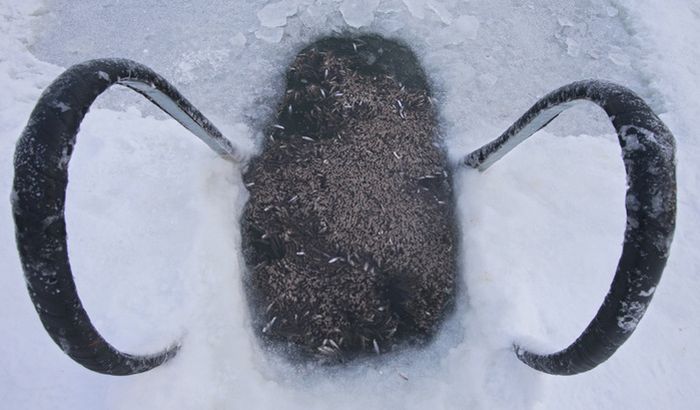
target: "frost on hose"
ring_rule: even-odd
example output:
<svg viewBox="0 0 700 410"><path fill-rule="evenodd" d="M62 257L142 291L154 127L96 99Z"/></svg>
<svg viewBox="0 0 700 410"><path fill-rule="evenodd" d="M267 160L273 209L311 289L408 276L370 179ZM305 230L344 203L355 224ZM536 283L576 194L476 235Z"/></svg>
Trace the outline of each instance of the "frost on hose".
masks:
<svg viewBox="0 0 700 410"><path fill-rule="evenodd" d="M637 325L646 311L647 305L641 302L633 301L635 302L621 302L622 307L621 311L623 314L617 318L618 327L627 333L631 333L636 329Z"/></svg>

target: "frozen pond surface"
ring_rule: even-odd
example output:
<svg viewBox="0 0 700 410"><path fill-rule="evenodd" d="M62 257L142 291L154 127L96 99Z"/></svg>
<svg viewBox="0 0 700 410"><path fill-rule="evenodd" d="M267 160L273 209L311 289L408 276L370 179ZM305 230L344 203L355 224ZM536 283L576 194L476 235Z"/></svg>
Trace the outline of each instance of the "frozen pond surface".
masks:
<svg viewBox="0 0 700 410"><path fill-rule="evenodd" d="M638 91L658 105L639 68L640 50L635 45L625 21L625 11L607 1L593 0L580 2L516 1L511 0L477 1L398 0L361 2L374 9L373 18L358 19L364 24L358 28L349 25L337 1L292 0L269 4L264 1L206 1L200 5L177 1L143 3L135 0L87 2L49 2L36 43L32 48L39 58L65 67L88 58L115 56L130 58L148 65L175 83L205 111L228 119L241 119L253 123L268 121L283 85L283 73L294 55L307 44L320 36L371 32L403 40L414 48L422 60L442 101L445 124L463 140L487 130L492 134L499 131L543 93L572 81L588 78L601 78L622 83ZM591 121L575 121L567 130L574 132L590 131ZM598 130L608 130L598 123Z"/></svg>

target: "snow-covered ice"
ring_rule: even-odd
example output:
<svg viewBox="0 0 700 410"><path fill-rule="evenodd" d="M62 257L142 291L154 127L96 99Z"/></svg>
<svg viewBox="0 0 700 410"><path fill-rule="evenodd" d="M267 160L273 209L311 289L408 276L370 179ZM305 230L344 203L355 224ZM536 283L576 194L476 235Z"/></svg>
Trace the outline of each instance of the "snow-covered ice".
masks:
<svg viewBox="0 0 700 410"><path fill-rule="evenodd" d="M669 126L678 140L678 224L668 266L648 311L629 340L608 362L588 373L568 378L539 374L518 361L511 349L513 343L551 352L572 342L593 316L609 286L620 251L625 222L625 181L619 146L605 115L592 105L573 108L484 173L461 169L455 176L462 242L461 285L457 310L430 347L336 369L293 365L260 349L250 324L242 287L238 219L247 196L237 168L218 158L200 141L131 91L115 88L100 97L83 124L70 167L67 216L71 260L82 299L96 326L110 342L126 352L151 352L181 337L184 346L174 361L146 374L121 378L96 375L73 363L45 334L27 295L16 250L9 200L0 201L0 301L0 323L5 330L0 345L0 400L3 408L153 408L360 408L377 409L472 408L483 409L698 408L700 375L695 368L700 361L698 312L700 220L699 124L700 112L700 6L693 0L646 1L612 0L557 2L542 0L366 0L361 10L342 0L230 0L150 2L135 0L75 2L64 0L0 0L0 191L11 196L13 147L41 91L67 66L93 57L120 56L143 62L167 78L230 138L251 150L263 124L270 122L284 85L284 70L299 49L320 36L342 33L378 33L411 44L428 72L436 97L450 157L457 159L499 135L540 96L568 82L588 78L612 80L638 91ZM622 325L637 324L633 318L622 318Z"/></svg>

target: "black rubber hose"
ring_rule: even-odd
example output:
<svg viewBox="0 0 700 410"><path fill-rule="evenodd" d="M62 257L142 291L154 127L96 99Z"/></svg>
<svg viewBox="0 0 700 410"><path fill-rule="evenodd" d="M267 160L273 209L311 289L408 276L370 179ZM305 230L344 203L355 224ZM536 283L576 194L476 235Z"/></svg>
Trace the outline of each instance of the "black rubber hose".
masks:
<svg viewBox="0 0 700 410"><path fill-rule="evenodd" d="M516 345L515 350L520 360L537 370L556 375L572 375L590 370L606 360L630 337L648 307L666 264L675 227L676 200L675 141L670 131L643 100L629 89L609 82L587 80L566 85L542 98L499 138L468 155L465 160L465 164L483 171L518 144L543 127L577 100L587 100L599 105L607 113L617 133L627 176L626 210L627 220L622 253L609 291L596 315L580 336L566 349L550 354L534 353Z"/></svg>
<svg viewBox="0 0 700 410"><path fill-rule="evenodd" d="M156 367L175 355L180 345L175 344L161 352L150 355L131 355L120 352L104 340L92 324L79 299L70 266L66 238L64 211L68 174L68 168L80 123L97 96L114 84L124 85L143 95L161 108L223 156L234 159L240 159L229 141L167 81L148 68L132 61L121 59L91 60L71 67L58 77L42 94L18 142L15 154L15 174L12 201L17 243L29 293L45 329L58 346L75 361L96 372L113 375L128 375L143 372Z"/></svg>

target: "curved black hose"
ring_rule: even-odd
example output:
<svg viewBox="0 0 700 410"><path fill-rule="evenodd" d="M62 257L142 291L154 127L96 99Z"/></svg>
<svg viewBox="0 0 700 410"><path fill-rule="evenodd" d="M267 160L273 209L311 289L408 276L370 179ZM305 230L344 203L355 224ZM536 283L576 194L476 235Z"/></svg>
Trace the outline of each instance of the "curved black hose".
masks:
<svg viewBox="0 0 700 410"><path fill-rule="evenodd" d="M516 354L522 361L535 369L551 374L570 375L588 371L606 360L629 338L648 307L667 261L675 227L676 203L675 140L670 131L643 100L627 88L608 82L588 80L567 85L543 97L499 138L468 155L465 159L465 164L483 171L518 144L543 127L577 100L589 100L604 109L617 132L627 176L626 212L627 220L622 253L609 291L596 315L577 340L564 350L550 354L534 353L515 345Z"/></svg>
<svg viewBox="0 0 700 410"><path fill-rule="evenodd" d="M92 324L79 299L69 263L64 214L65 197L68 178L68 168L80 123L97 96L115 83L126 86L143 95L170 115L221 155L233 159L240 159L230 142L168 82L150 69L132 61L121 59L91 60L71 67L58 77L42 94L18 142L15 154L15 174L12 201L17 243L29 293L45 329L60 348L75 361L96 372L113 375L128 375L143 372L156 367L175 355L179 347L175 344L159 353L148 355L131 355L120 352L104 340Z"/></svg>

